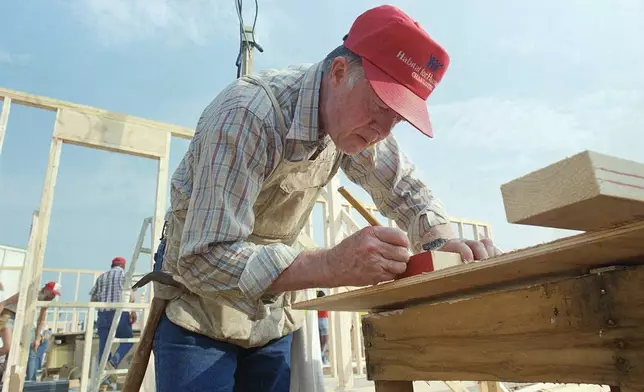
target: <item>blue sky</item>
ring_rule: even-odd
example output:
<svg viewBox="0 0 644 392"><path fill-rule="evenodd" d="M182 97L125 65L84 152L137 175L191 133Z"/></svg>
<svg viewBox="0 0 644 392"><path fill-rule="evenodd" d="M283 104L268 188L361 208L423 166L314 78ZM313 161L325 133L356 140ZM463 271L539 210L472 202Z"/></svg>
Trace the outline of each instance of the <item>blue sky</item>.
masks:
<svg viewBox="0 0 644 392"><path fill-rule="evenodd" d="M643 161L644 97L644 23L644 3L637 0L603 2L573 1L496 1L456 0L447 2L391 1L412 16L450 53L451 63L444 80L428 101L436 136L432 141L404 123L394 131L430 188L443 200L451 216L489 222L499 245L508 251L571 234L565 231L513 225L506 223L499 185L560 159L587 149ZM238 48L238 23L233 1L209 0L35 0L0 3L0 19L3 29L0 45L0 86L193 128L202 110L217 93L236 76L235 60ZM104 269L115 254L130 258L143 219L153 213L156 170L155 161L65 145L63 149L45 261L47 267ZM339 43L357 14L382 3L371 1L330 1L260 0L256 38L266 51L255 56L255 70L319 61ZM54 114L13 104L0 164L0 244L26 247L31 212L39 207ZM171 172L179 162L189 142L172 139ZM244 2L244 17L248 24L254 15L254 2ZM366 195L351 188L364 202L371 202Z"/></svg>

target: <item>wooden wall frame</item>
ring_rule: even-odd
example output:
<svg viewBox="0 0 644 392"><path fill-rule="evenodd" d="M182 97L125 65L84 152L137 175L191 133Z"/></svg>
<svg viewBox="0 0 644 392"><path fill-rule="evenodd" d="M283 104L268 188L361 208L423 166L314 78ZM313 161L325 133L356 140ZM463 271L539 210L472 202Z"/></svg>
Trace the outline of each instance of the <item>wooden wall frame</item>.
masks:
<svg viewBox="0 0 644 392"><path fill-rule="evenodd" d="M11 104L16 104L56 112L45 177L41 195L38 224L35 231L34 242L33 266L28 285L22 285L20 289L21 297L29 291L29 287L38 287L41 280L51 214L62 147L66 143L94 149L114 152L157 160L157 174L153 226L153 250L158 247L164 220L168 179L170 146L172 136L190 140L195 133L192 129L113 112L32 94L0 88L0 98L3 102L0 118L0 154L6 131ZM26 304L24 325L33 325L36 307L36 301ZM20 355L17 361L22 366L26 365L27 355ZM148 372L154 368L150 366Z"/></svg>

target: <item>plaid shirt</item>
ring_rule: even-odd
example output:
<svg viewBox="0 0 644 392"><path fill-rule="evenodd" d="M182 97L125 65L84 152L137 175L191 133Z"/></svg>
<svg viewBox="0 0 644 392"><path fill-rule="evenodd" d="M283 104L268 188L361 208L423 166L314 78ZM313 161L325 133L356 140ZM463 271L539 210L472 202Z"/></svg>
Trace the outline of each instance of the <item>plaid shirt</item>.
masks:
<svg viewBox="0 0 644 392"><path fill-rule="evenodd" d="M253 318L261 306L262 296L284 269L290 265L297 255L297 250L281 243L261 246L244 241L253 230L253 202L262 188L262 182L276 167L283 155L289 162L308 159L332 140L318 128L319 89L322 76L322 64L318 63L312 66L291 67L283 70L268 70L258 75L271 87L281 107L289 132L283 141L271 103L261 87L238 79L222 91L204 111L198 122L195 134L183 159L171 178L171 209L179 216L186 216L179 253L179 260L164 260L168 270L178 275L190 290L201 296L215 299L224 296L234 301L233 305ZM346 176L369 193L382 214L393 219L408 235L415 250L420 251L423 243L444 235L450 224L442 205L416 176L412 165L400 150L394 135L356 155L344 157L341 167Z"/></svg>
<svg viewBox="0 0 644 392"><path fill-rule="evenodd" d="M99 302L121 302L123 289L125 278L125 272L123 268L119 266L114 266L108 271L99 276L89 293L90 298L94 298ZM102 309L106 311L110 309Z"/></svg>

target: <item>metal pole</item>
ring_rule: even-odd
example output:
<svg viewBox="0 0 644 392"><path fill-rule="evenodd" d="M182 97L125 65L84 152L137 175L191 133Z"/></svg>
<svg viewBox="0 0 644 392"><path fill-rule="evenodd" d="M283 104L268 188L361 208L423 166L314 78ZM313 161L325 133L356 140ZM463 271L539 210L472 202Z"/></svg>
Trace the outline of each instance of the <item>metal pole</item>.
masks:
<svg viewBox="0 0 644 392"><path fill-rule="evenodd" d="M253 31L252 27L248 26L244 26L244 35L242 43L242 54L241 73L241 77L252 72L253 60L253 51L256 44L254 40Z"/></svg>

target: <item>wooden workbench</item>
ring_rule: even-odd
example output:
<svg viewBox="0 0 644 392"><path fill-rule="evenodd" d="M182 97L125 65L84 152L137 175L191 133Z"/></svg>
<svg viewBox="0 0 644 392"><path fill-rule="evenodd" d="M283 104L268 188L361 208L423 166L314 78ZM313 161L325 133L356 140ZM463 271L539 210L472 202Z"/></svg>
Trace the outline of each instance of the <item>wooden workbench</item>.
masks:
<svg viewBox="0 0 644 392"><path fill-rule="evenodd" d="M594 207L613 209L631 222L610 222L611 227L603 227L600 221L588 232L501 255L479 263L465 264L403 279L295 304L294 308L336 311L368 311L362 320L368 379L374 380L378 392L413 391L412 380L441 380L580 383L599 384L644 392L644 218L627 212L643 211L644 197L644 166L639 165L628 172L619 172L627 181L610 181L612 193L616 182L625 188L624 197L614 197L601 189L597 192L582 192L573 203L552 202L561 214L556 226L574 229L582 222L587 229L594 223L567 212L581 207L578 203L605 203ZM579 166L568 166L558 180L566 188L566 179L574 175L572 193L579 185ZM538 171L522 180L547 193L547 181L554 179L551 166L543 183L538 185ZM551 221L556 220L542 204L539 211L524 211L526 216L544 215ZM601 172L590 159L580 165ZM589 176L587 181L602 184L595 176Z"/></svg>

